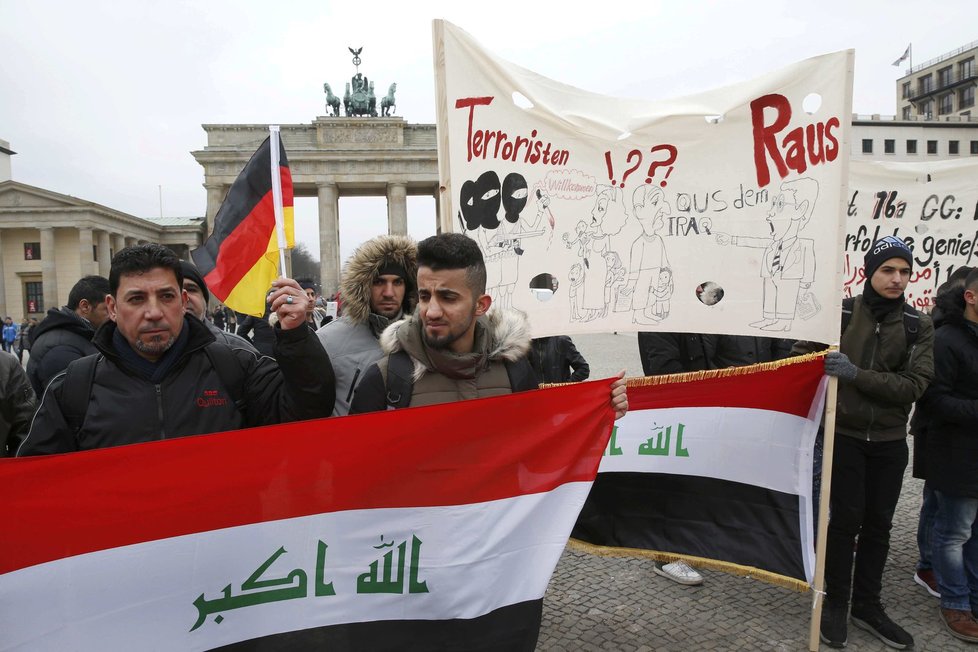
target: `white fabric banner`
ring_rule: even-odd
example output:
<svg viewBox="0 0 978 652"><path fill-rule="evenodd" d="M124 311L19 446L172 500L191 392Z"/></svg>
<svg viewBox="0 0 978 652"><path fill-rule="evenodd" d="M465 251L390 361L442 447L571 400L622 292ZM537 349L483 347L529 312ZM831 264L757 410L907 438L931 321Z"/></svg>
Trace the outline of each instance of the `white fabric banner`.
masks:
<svg viewBox="0 0 978 652"><path fill-rule="evenodd" d="M846 297L861 293L865 282L863 259L872 242L883 236L894 235L907 241L914 254L913 273L906 294L909 303L919 309L932 308L937 289L958 266L978 266L978 160L966 159L957 161L912 162L852 161L850 165L849 200L847 211L847 234L845 242L844 287Z"/></svg>
<svg viewBox="0 0 978 652"><path fill-rule="evenodd" d="M656 102L608 97L567 86L500 59L481 48L467 33L444 21L434 21L434 35L439 117L439 155L442 180L441 227L467 234L479 242L487 261L488 291L496 305L516 307L530 314L535 336L589 332L652 330L780 336L834 342L838 332L852 81L852 50L806 60L751 81L680 99Z"/></svg>

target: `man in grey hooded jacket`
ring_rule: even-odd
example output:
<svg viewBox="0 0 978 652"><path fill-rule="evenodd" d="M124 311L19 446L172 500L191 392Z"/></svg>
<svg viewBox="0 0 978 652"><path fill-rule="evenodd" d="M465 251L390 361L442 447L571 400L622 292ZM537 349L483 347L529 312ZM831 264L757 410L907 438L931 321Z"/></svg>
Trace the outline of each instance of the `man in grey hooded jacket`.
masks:
<svg viewBox="0 0 978 652"><path fill-rule="evenodd" d="M361 244L346 263L340 289L343 297L343 316L324 325L316 333L330 357L336 377L336 395L333 416L348 415L355 388L368 368L384 355L378 337L388 325L412 313L416 302L417 245L410 237L399 235L383 235Z"/></svg>

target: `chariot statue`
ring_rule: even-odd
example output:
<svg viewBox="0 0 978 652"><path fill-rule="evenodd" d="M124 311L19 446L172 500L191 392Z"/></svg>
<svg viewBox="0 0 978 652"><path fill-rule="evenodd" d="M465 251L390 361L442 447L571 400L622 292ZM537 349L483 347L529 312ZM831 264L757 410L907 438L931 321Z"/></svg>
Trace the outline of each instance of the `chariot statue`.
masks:
<svg viewBox="0 0 978 652"><path fill-rule="evenodd" d="M350 46L349 50L353 56L353 63L356 69L354 75L346 85L342 101L344 114L348 117L378 117L378 99L376 95L374 83L359 71L359 66L361 62L360 54L364 48L355 49ZM340 114L340 98L334 94L329 84L324 82L327 112L329 116L337 118ZM394 95L396 88L396 83L390 85L387 95L381 99L380 106L383 116L391 116L395 108Z"/></svg>

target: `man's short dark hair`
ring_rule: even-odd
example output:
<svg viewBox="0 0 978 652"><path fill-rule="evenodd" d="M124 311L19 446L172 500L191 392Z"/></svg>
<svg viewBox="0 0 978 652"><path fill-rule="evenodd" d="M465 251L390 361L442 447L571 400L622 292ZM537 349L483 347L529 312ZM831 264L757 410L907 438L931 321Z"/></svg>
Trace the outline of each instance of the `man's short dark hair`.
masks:
<svg viewBox="0 0 978 652"><path fill-rule="evenodd" d="M112 259L109 279L110 293L115 297L120 284L121 277L125 275L133 275L145 273L157 268L167 269L173 272L178 288L182 288L183 277L180 260L172 250L159 244L149 243L125 248L119 251Z"/></svg>
<svg viewBox="0 0 978 652"><path fill-rule="evenodd" d="M477 297L485 293L487 275L483 255L476 242L467 236L457 233L444 233L424 239L418 245L417 263L419 268L426 267L434 271L462 269L466 270L466 281Z"/></svg>
<svg viewBox="0 0 978 652"><path fill-rule="evenodd" d="M71 310L76 310L79 306L81 300L86 300L93 308L105 301L106 296L110 291L109 282L106 278L96 275L90 275L82 278L73 286L69 293L67 307Z"/></svg>
<svg viewBox="0 0 978 652"><path fill-rule="evenodd" d="M964 289L978 290L978 268L973 268L967 275L964 281Z"/></svg>

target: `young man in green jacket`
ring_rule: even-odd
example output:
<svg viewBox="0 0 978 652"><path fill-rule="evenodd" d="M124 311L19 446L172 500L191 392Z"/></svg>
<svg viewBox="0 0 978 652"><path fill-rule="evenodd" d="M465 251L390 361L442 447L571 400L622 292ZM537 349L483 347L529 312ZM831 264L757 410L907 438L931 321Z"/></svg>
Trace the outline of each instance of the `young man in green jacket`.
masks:
<svg viewBox="0 0 978 652"><path fill-rule="evenodd" d="M863 292L851 302L851 316L844 314L840 348L826 355L825 373L839 379L829 521L825 568L826 598L821 621L821 637L829 646L839 648L846 646L850 595L852 623L870 632L895 649L913 647L913 637L886 615L880 600L882 576L888 554L890 530L908 460L907 423L912 404L922 396L934 375L933 345L934 331L931 319L906 305L904 291L908 285L913 263L912 251L901 239L889 235L873 243L864 260L866 282ZM794 351L815 349L800 342Z"/></svg>

